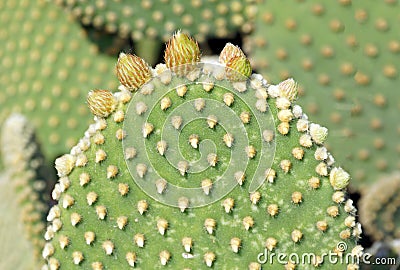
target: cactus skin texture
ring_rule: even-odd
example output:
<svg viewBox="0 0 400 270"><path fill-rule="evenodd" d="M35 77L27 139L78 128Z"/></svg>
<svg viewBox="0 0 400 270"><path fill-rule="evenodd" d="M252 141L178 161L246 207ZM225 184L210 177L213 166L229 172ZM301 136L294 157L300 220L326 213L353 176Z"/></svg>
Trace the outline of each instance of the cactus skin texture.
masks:
<svg viewBox="0 0 400 270"><path fill-rule="evenodd" d="M256 257L267 248L274 252L295 253L313 252L319 256L324 252L361 255L363 248L355 243L361 232L360 224L345 222L355 218L356 209L344 193L350 176L339 167L333 166L333 159L323 146L328 130L308 121L300 106L290 103L298 88L292 79L277 85L268 85L260 75L245 76L248 72L246 61L240 61L244 66L237 65L235 81L230 81L226 75L235 73L223 64L197 63L188 68L176 68L178 75L162 64L156 65L151 81L145 81L137 91L130 91L122 85L114 95L117 105L108 97L93 110L98 116L114 107L114 112L103 118L97 116L77 146L56 160L56 167L61 178L68 178L71 184L66 190L54 189L53 196L60 204L50 209L49 221L63 224L55 233L50 223L46 236L48 242L44 250L50 269L74 269L73 264L86 269L245 269L313 269L317 266L322 269L359 269L355 264L344 265L314 262L296 267L293 263L260 265ZM90 92L90 101L107 95L103 93ZM337 245L342 242L348 246L342 253Z"/></svg>
<svg viewBox="0 0 400 270"><path fill-rule="evenodd" d="M187 33L196 33L195 38L201 43L205 45L208 38L235 38L239 33L246 34L251 32L257 11L255 4L258 0L216 1L212 0L202 1L157 0L133 1L127 0L110 2L106 1L73 1L59 0L55 2L65 8L77 20L89 30L91 40L107 51L115 53L115 49L133 41L133 50L152 65L158 63L162 45L178 28Z"/></svg>
<svg viewBox="0 0 400 270"><path fill-rule="evenodd" d="M41 253L45 243L43 237L46 227L45 217L49 209L49 191L56 179L51 179L51 175L55 175L53 171L45 165L43 156L40 152L39 146L36 140L33 127L26 118L18 114L12 114L5 122L2 129L1 142L2 157L6 168L1 181L0 198L0 203L2 207L2 217L0 239L2 243L0 251L1 257L0 269L37 269L40 263L43 263Z"/></svg>
<svg viewBox="0 0 400 270"><path fill-rule="evenodd" d="M1 173L0 178L0 211L2 214L2 219L0 225L0 240L2 244L0 248L0 268L5 270L20 269L34 270L38 268L36 257L33 251L34 249L32 242L27 239L24 235L26 232L22 222L20 222L21 218L21 212L20 205L17 201L15 194L13 191L15 187L10 180L8 175L4 173Z"/></svg>
<svg viewBox="0 0 400 270"><path fill-rule="evenodd" d="M109 33L116 33L123 38L131 38L135 41L139 41L145 38L162 40L166 41L177 28L181 28L185 32L199 33L194 37L200 42L204 42L205 37L223 37L232 36L239 30L245 33L249 33L252 28L252 20L254 19L256 12L254 0L239 0L227 2L209 1L178 1L174 0L138 1L130 1L126 0L109 3L105 1L75 1L57 0L58 4L67 8L75 18L79 19L83 25L92 25L95 29L104 30Z"/></svg>
<svg viewBox="0 0 400 270"><path fill-rule="evenodd" d="M399 84L400 58L400 41L397 34L400 30L398 19L399 1L358 1L344 0L324 2L318 1L289 1L269 0L260 5L255 30L246 43L245 49L249 54L254 68L273 82L290 77L294 77L301 81L301 98L299 102L317 122L330 119L326 124L331 133L329 145L338 161L353 175L350 190L366 193L368 187L379 178L382 173L386 174L399 168L399 155L400 151L399 136L399 96L396 90Z"/></svg>
<svg viewBox="0 0 400 270"><path fill-rule="evenodd" d="M370 191L362 197L359 203L360 207L360 219L367 233L371 235L376 241L382 241L389 242L392 240L400 238L400 213L399 215L400 201L399 195L400 189L400 172L394 172L394 173L381 177L374 185L370 187Z"/></svg>
<svg viewBox="0 0 400 270"><path fill-rule="evenodd" d="M84 103L86 93L82 89L95 88L101 85L105 87L117 87L117 81L113 75L112 66L114 62L111 57L99 56L96 46L92 45L86 39L84 31L69 17L56 6L43 0L35 1L2 1L0 3L0 20L2 25L8 25L0 30L0 55L2 70L0 77L0 86L2 90L0 94L0 121L3 122L10 113L15 112L26 114L37 130L37 138L43 146L43 152L47 161L52 160L59 155L77 143L77 139L91 120L90 113Z"/></svg>

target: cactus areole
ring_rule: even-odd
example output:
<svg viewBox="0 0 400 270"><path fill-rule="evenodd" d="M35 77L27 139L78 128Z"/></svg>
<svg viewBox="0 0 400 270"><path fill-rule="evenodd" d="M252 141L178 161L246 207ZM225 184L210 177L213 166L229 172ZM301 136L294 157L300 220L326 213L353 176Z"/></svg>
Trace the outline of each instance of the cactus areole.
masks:
<svg viewBox="0 0 400 270"><path fill-rule="evenodd" d="M74 265L88 269L274 269L310 269L318 266L323 269L358 269L357 262L349 260L334 264L324 259L324 253L343 258L347 254L360 256L363 248L355 244L361 230L358 222L345 222L346 217L354 217L356 210L346 196L346 187L351 177L340 167L335 167L333 158L323 145L328 133L326 128L310 122L300 106L292 104L297 94L297 83L291 79L276 85L269 85L260 75L252 73L248 60L240 48L230 44L223 50L220 63L202 63L197 41L179 32L171 38L165 54L166 64L159 64L153 69L138 58L127 65L117 64L117 72L124 75L118 92L91 91L87 101L95 117L95 123L90 125L85 135L70 152L55 161L60 177L70 179L70 186L53 190L53 198L60 202L50 210L44 255L50 269L74 269ZM303 263L290 257L283 261L264 261L267 252L300 255L312 252L315 256L311 261ZM134 57L121 54L125 61Z"/></svg>

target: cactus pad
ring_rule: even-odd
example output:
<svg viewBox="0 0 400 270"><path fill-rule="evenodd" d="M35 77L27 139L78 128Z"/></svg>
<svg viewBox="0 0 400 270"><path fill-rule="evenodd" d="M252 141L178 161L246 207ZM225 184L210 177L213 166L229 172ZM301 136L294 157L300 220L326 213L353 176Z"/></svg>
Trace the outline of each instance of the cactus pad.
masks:
<svg viewBox="0 0 400 270"><path fill-rule="evenodd" d="M125 88L130 79L136 82L138 77L125 77L118 91L112 95L97 91L90 92L88 102L96 118L76 147L55 161L60 180L67 179L70 184L67 189L55 188L52 196L60 202L50 210L48 219L59 226L49 225L46 235L47 243L43 251L51 269L73 268L73 264L90 269L116 269L120 268L151 269L295 269L296 263L292 258L285 263L262 264L264 251L301 254L312 251L316 256L302 269L313 269L315 265L325 269L343 269L344 265L322 262L322 254L331 252L340 255L360 255L363 248L355 244L362 231L354 216L356 210L344 193L350 177L344 170L333 165L333 159L323 146L328 129L308 121L300 106L292 104L297 92L297 84L291 79L276 85L270 85L258 74L249 75L248 61L242 53L226 53L220 58L235 63L232 68L225 64L194 62L188 65L158 65L152 70L152 79L143 81L137 90ZM188 42L172 52L166 49L165 60L182 52L184 58L196 42L187 37ZM177 33L169 44L176 41L182 33ZM356 264L349 264L347 269L358 269ZM118 68L125 68L134 63L129 62ZM146 73L147 67L138 74Z"/></svg>
<svg viewBox="0 0 400 270"><path fill-rule="evenodd" d="M61 153L76 144L78 135L82 133L90 120L90 113L84 103L87 88L106 87L114 87L118 84L113 74L113 68L114 63L111 58L98 55L96 47L87 41L83 30L68 16L56 6L43 0L35 1L19 1L0 1L0 19L2 25L8 25L0 30L0 57L2 64L2 71L0 77L0 86L2 90L0 94L0 119L1 123L11 112L18 112L26 115L36 129L38 138L43 147L43 151L47 160L51 160Z"/></svg>
<svg viewBox="0 0 400 270"><path fill-rule="evenodd" d="M269 0L260 5L255 31L248 40L246 47L251 56L252 63L258 71L274 82L289 77L296 77L301 83L303 97L299 101L317 121L329 120L326 124L331 133L329 145L340 163L351 172L354 178L350 187L362 192L384 172L389 172L398 168L400 145L394 142L399 142L399 122L395 119L399 113L399 96L396 90L399 84L400 42L398 35L400 28L398 13L399 5L398 1L360 1L342 0L325 2L317 1L287 1Z"/></svg>
<svg viewBox="0 0 400 270"><path fill-rule="evenodd" d="M1 269L37 269L39 266L41 252L45 243L43 236L46 227L45 218L49 208L48 204L49 200L48 194L55 180L50 177L55 174L45 165L43 156L40 151L33 128L29 121L21 115L17 114L13 114L4 123L1 134L1 145L2 159L6 168L4 175L1 180L1 193L0 199L2 207L2 221L0 225L1 232L0 237L2 245L5 249L0 251L2 264ZM27 261L28 265L24 265Z"/></svg>
<svg viewBox="0 0 400 270"><path fill-rule="evenodd" d="M138 1L128 1L128 0L108 2L106 1L75 1L57 0L58 4L64 6L77 18L85 25L91 25L97 29L103 29L110 33L115 33L124 38L131 38L135 41L139 41L144 38L148 38L162 40L167 40L174 31L179 28L186 32L198 33L195 37L200 41L204 40L206 36L222 37L231 36L238 30L247 33L251 31L252 27L251 23L254 18L256 11L254 4L254 0L237 0L228 2L208 1L178 1L174 0Z"/></svg>

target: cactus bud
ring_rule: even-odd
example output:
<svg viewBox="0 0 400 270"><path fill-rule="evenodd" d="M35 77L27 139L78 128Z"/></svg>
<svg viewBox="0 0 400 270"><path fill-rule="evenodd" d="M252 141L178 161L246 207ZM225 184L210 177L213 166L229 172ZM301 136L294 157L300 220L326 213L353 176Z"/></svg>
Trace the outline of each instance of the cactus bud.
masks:
<svg viewBox="0 0 400 270"><path fill-rule="evenodd" d="M121 84L131 91L135 91L151 79L151 72L149 67L147 63L141 58L135 55L130 54L120 53L118 61L116 66L116 70L117 76Z"/></svg>
<svg viewBox="0 0 400 270"><path fill-rule="evenodd" d="M249 60L244 56L238 56L240 57L235 57L229 60L226 64L227 70L226 69L227 77L227 78L231 80L232 81L243 81L245 80L251 75L252 71Z"/></svg>
<svg viewBox="0 0 400 270"><path fill-rule="evenodd" d="M223 64L227 64L231 59L238 57L245 57L244 53L243 52L239 47L234 45L230 43L227 43L221 52L219 56L219 62Z"/></svg>
<svg viewBox="0 0 400 270"><path fill-rule="evenodd" d="M115 98L111 92L107 90L93 90L88 93L87 100L88 106L91 112L96 116L102 117L104 118L108 116L114 111L116 107L116 103L117 103Z"/></svg>
<svg viewBox="0 0 400 270"><path fill-rule="evenodd" d="M199 47L197 43L194 39L187 35L179 31L174 34L167 44L165 52L164 57L165 62L168 68L176 67L180 65L191 64L195 64L200 61L200 57L201 55Z"/></svg>

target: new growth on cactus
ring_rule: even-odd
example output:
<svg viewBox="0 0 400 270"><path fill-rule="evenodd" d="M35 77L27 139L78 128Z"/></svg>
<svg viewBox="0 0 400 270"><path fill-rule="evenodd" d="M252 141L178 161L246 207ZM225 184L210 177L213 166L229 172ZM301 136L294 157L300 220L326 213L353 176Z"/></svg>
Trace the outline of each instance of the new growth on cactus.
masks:
<svg viewBox="0 0 400 270"><path fill-rule="evenodd" d="M261 75L252 74L248 60L240 48L229 43L220 54L221 64L202 63L196 41L179 32L170 39L164 58L167 64L159 64L153 69L135 56L121 53L117 68L121 84L118 91L94 90L89 93L87 103L95 118L82 139L71 151L56 160L56 168L61 179L68 179L70 185L64 189L56 188L51 195L60 202L49 211L48 219L50 223L45 236L47 243L43 251L50 269L72 269L74 265L89 269L278 269L345 269L359 269L356 263L330 264L322 254L331 252L343 258L349 255L360 256L363 248L355 244L361 233L361 228L355 220L356 209L345 195L350 176L344 170L334 165L334 160L323 144L327 137L327 129L310 121L300 106L293 104L299 88L292 78L277 85L269 85ZM316 254L308 264L303 265L291 258L284 263L263 264L258 255L265 252L302 254L308 252Z"/></svg>

